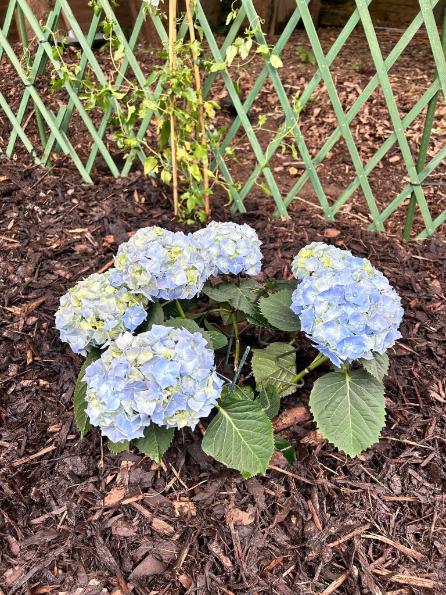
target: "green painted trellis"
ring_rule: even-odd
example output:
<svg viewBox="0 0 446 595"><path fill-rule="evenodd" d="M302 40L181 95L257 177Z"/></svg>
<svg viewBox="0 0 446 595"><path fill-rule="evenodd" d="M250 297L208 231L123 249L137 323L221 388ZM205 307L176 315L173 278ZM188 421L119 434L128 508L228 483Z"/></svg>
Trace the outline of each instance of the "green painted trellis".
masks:
<svg viewBox="0 0 446 595"><path fill-rule="evenodd" d="M286 93L279 71L265 57L263 67L247 97L242 102L228 70L210 74L204 82L203 93L208 95L216 78L221 76L237 114L219 148L215 151L213 167L218 168L231 192L234 210L246 213L245 200L256 183L262 176L275 202L277 215L288 217L287 208L307 182L311 182L326 218L331 221L358 189L364 195L373 222L370 227L383 232L386 220L409 199L404 236L410 237L415 211L419 211L424 225L417 238L422 239L432 235L446 220L446 211L432 218L423 186L427 179L446 158L446 145L426 163L428 145L438 100L441 94L446 98L445 31L441 39L432 11L440 0L419 0L420 12L406 29L387 57L383 58L369 10L372 0L356 0L356 8L328 52L324 53L308 8L308 0L296 0L295 10L272 50L272 54L280 55L300 22L304 26L317 62L317 70L299 98L300 106L306 106L320 83L324 84L336 117L338 125L314 157L307 148L310 140L302 135L297 114ZM147 79L136 56L135 50L146 18L151 18L161 41L166 44L167 36L162 20L156 15L148 15L143 3L131 34L128 39L119 25L109 0L97 0L98 11L93 12L89 31L84 35L67 0L57 0L44 26L38 22L25 0L10 0L0 35L0 60L8 58L23 84L23 98L15 114L0 89L0 106L13 128L6 151L8 157L12 156L19 139L37 163L47 166L54 150L59 150L70 157L86 182L91 182L91 174L98 156L102 157L112 174L117 177L127 175L136 159L144 163L146 156L141 149L128 155L121 167L116 163L104 140L109 122L116 107L112 100L110 106L102 115L98 126L93 122L86 110L79 95L80 82L88 67L92 70L100 84L108 85L108 79L91 48L103 17L113 22L115 34L125 49L125 57L113 86L120 88L129 70L140 86L144 86ZM290 131L305 168L304 172L284 197L269 164L283 141L283 129L279 131L264 151L247 113L268 79L272 82L285 118L284 129ZM421 27L426 28L438 75L412 109L401 119L388 73ZM376 70L375 74L349 109L344 112L330 68L357 25L362 25ZM56 112L46 106L34 84L49 63L55 72L60 72L60 64L52 52L51 41L57 30L63 12L80 44L81 52L76 81L64 80L63 87L67 94L67 100ZM382 90L394 130L367 162L363 162L349 126L378 87ZM393 146L399 147L409 179L397 197L381 210L376 201L369 179L371 173ZM327 198L317 170L337 142L342 139L346 144L355 172L355 180L332 202ZM234 41L247 20L251 23L259 22L252 0L241 0L241 7L220 48L200 3L196 3L196 18L215 62L223 62L228 48ZM225 158L226 152L240 130L245 133L256 159L256 166L243 185L233 179ZM15 13L22 36L26 40L25 17L38 42L24 65L7 39ZM82 161L70 139L69 126L75 111L79 115L93 141L87 158ZM426 108L425 123L419 155L413 155L406 136L407 129ZM34 106L40 143L30 139L24 125L24 119L30 104ZM153 119L153 112L149 111L133 134L139 139L144 138ZM261 45L267 43L260 27L254 27L255 39ZM189 30L185 17L179 24L179 37L184 38ZM152 91L157 98L162 91L158 84Z"/></svg>

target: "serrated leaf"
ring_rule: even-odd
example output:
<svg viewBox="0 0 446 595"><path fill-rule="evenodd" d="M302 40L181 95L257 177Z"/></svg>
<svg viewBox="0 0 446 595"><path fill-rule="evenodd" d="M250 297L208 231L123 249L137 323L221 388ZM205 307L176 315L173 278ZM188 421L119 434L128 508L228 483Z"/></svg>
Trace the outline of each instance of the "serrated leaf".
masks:
<svg viewBox="0 0 446 595"><path fill-rule="evenodd" d="M252 315L255 310L255 304L260 287L258 283L253 280L241 280L238 284L233 285L234 289L234 293L232 297L229 301L230 305L234 307L236 310L240 310L246 314Z"/></svg>
<svg viewBox="0 0 446 595"><path fill-rule="evenodd" d="M230 468L236 469L242 473L244 477L251 476L261 473L265 473L274 451L274 442L272 425L259 403L254 401L244 400L232 396L218 405L219 412L207 429L202 444L203 450L215 459Z"/></svg>
<svg viewBox="0 0 446 595"><path fill-rule="evenodd" d="M214 329L209 330L203 332L208 341L212 344L212 349L217 350L227 346L228 342L227 336L221 332Z"/></svg>
<svg viewBox="0 0 446 595"><path fill-rule="evenodd" d="M130 446L130 442L128 441L124 441L116 443L113 442L109 440L107 442L107 446L111 453L116 454L118 454L122 452L128 451Z"/></svg>
<svg viewBox="0 0 446 595"><path fill-rule="evenodd" d="M237 398L241 400L254 400L254 392L252 388L247 385L239 386L235 386L231 395L229 395L230 385L225 385L222 390L220 401L221 399L222 403L225 399L229 399L231 397Z"/></svg>
<svg viewBox="0 0 446 595"><path fill-rule="evenodd" d="M323 436L338 448L353 457L378 442L385 420L384 385L365 370L350 370L340 372L331 372L321 377L315 382L310 397L310 408L319 429Z"/></svg>
<svg viewBox="0 0 446 595"><path fill-rule="evenodd" d="M265 384L276 384L281 397L291 394L297 390L295 386L289 384L296 374L296 355L293 347L291 344L279 342L269 344L265 349L253 349L252 368L258 390Z"/></svg>
<svg viewBox="0 0 446 595"><path fill-rule="evenodd" d="M135 445L139 451L145 454L157 463L160 464L163 456L171 444L174 434L174 428L167 428L158 426L152 423L149 427L145 429L144 437L135 441Z"/></svg>
<svg viewBox="0 0 446 595"><path fill-rule="evenodd" d="M364 359L360 359L359 362L365 369L368 372L373 376L379 381L383 381L384 377L387 375L389 368L389 358L387 353L382 354L374 353L373 355L373 359L369 360Z"/></svg>
<svg viewBox="0 0 446 595"><path fill-rule="evenodd" d="M295 448L282 436L277 433L274 437L275 443L275 449L282 453L282 454L290 464L294 464L296 461L296 453Z"/></svg>
<svg viewBox="0 0 446 595"><path fill-rule="evenodd" d="M83 380L86 368L93 362L100 358L101 354L100 349L92 349L88 354L80 370L75 384L73 396L74 419L76 426L80 432L82 438L88 431L91 427L86 411L85 411L87 404L85 399L87 386Z"/></svg>
<svg viewBox="0 0 446 595"><path fill-rule="evenodd" d="M296 332L300 330L300 322L298 316L294 314L291 310L292 290L288 289L283 289L267 297L261 298L259 302L259 307L262 314L271 325L279 330L291 332Z"/></svg>
<svg viewBox="0 0 446 595"><path fill-rule="evenodd" d="M150 307L147 320L141 325L141 332L145 332L150 330L153 325L159 325L163 324L164 320L164 312L162 307L159 302L154 302Z"/></svg>
<svg viewBox="0 0 446 595"><path fill-rule="evenodd" d="M275 292L280 291L286 289L293 291L297 288L298 282L296 279L286 280L273 278L266 281L265 286L269 289Z"/></svg>
<svg viewBox="0 0 446 595"><path fill-rule="evenodd" d="M206 295L211 299L217 302L221 303L228 302L232 297L234 293L233 290L234 284L230 283L223 283L216 286L212 286L208 284L204 285L202 292Z"/></svg>
<svg viewBox="0 0 446 595"><path fill-rule="evenodd" d="M258 283L251 279L243 280L238 283L223 283L215 287L207 285L203 288L203 293L213 300L220 303L227 302L236 310L240 310L246 314L251 315L255 312L255 304L260 287Z"/></svg>
<svg viewBox="0 0 446 595"><path fill-rule="evenodd" d="M246 319L249 323L259 327L270 329L273 328L262 314L259 308L257 303L254 308L254 312L250 315L246 315Z"/></svg>
<svg viewBox="0 0 446 595"><path fill-rule="evenodd" d="M259 389L259 393L258 400L268 417L272 419L277 416L280 408L281 397L278 390L277 386L274 384L263 384Z"/></svg>

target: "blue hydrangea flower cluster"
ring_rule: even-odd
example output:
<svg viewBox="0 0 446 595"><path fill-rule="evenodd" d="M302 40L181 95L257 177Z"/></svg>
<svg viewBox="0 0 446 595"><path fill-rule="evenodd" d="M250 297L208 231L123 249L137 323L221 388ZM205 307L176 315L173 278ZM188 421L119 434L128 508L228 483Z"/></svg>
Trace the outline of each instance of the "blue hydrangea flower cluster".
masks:
<svg viewBox="0 0 446 595"><path fill-rule="evenodd" d="M255 230L247 224L240 225L230 222L223 223L211 222L207 227L193 234L210 264L210 275L227 274L239 274L243 272L251 276L259 274L261 270L261 262L263 257L260 249L261 243Z"/></svg>
<svg viewBox="0 0 446 595"><path fill-rule="evenodd" d="M291 309L300 317L302 329L316 345L320 352L327 356L336 366L362 358L371 359L374 353L383 354L401 335L398 330L403 316L401 300L384 275L373 267L368 260L355 257L348 252L321 243L310 245L299 253L293 264L293 272L302 280L293 294Z"/></svg>
<svg viewBox="0 0 446 595"><path fill-rule="evenodd" d="M61 341L68 342L73 352L85 355L94 347L100 347L108 344L126 331L133 331L147 318L146 306L148 301L144 296L132 294L126 287L115 287L110 281L113 271L100 274L94 274L81 281L68 291L60 300L60 305L55 317L56 327L60 332Z"/></svg>
<svg viewBox="0 0 446 595"><path fill-rule="evenodd" d="M293 261L291 269L293 274L296 278L301 280L310 275L329 270L340 270L345 268L347 261L351 262L355 258L350 251L341 249L321 242L314 242L301 249Z"/></svg>
<svg viewBox="0 0 446 595"><path fill-rule="evenodd" d="M155 226L141 229L127 242L120 246L115 261L115 272L111 277L112 283L118 286L123 285L129 288L132 292L144 295L148 300L161 299L167 300L182 299L191 299L199 293L208 277L208 267L200 248L191 236L180 232L175 233Z"/></svg>
<svg viewBox="0 0 446 595"><path fill-rule="evenodd" d="M126 333L112 343L100 358L87 367L84 378L87 385L86 397L87 405L86 411L92 424L101 428L102 433L115 443L143 437L144 430L151 422L170 428L194 427L201 418L208 416L220 396L223 383L215 371L214 354L200 333L192 333L185 329L154 325L150 331L136 336Z"/></svg>

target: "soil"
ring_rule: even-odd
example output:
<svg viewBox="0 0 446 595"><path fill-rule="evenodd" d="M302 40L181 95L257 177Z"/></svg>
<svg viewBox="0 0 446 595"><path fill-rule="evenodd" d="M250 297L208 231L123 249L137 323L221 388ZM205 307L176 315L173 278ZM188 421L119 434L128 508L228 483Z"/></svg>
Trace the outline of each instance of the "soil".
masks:
<svg viewBox="0 0 446 595"><path fill-rule="evenodd" d="M291 204L289 221L274 220L272 202L255 187L249 196L249 215L232 215L217 195L213 215L216 220L230 219L254 225L264 243L265 275L289 278L291 259L302 246L314 240L324 240L369 258L384 273L402 296L406 313L402 329L404 338L394 347L387 381L387 423L380 444L353 460L344 456L319 438L311 421L298 423L284 432L297 450L299 460L292 466L278 457L266 476L246 481L208 458L199 448L199 433L180 432L160 467L135 452L114 455L102 450L100 436L95 430L82 441L74 427L71 398L81 359L59 342L53 317L61 295L82 277L109 267L118 245L140 227L155 224L174 229L181 227L171 219L171 192L133 172L127 179L114 180L98 167L93 187L84 184L67 160L60 159L50 171L29 165L27 153L18 148L14 161L2 161L0 176L0 321L0 588L6 594L70 593L81 595L102 593L175 594L377 594L446 593L445 473L446 333L446 244L443 231L423 243L400 241L402 214L392 217L386 237L365 231L368 221L367 210L355 199L333 224L323 218L311 192ZM400 109L406 114L434 73L423 35L392 74ZM361 157L368 157L391 129L383 100L379 93L361 117ZM361 88L370 77L370 56L357 39L352 39L348 57L336 65L336 82L347 80ZM315 151L334 124L329 103L321 92L309 105L303 125ZM340 143L320 174L335 198L351 176L348 154ZM372 185L381 202L397 194L404 171L399 158L376 170ZM296 61L290 53L284 62L293 94L314 71L314 66ZM16 109L22 90L6 72L0 86ZM429 155L445 142L441 103ZM312 376L297 397L284 400L283 410L307 403ZM273 164L286 189L294 162ZM446 207L440 186L428 196L436 214ZM357 97L358 88L343 84L342 100L345 108ZM270 103L273 116L278 102L266 89L254 113ZM0 122L0 147L4 150L9 132L5 119ZM246 155L237 165L239 172L251 172L253 164ZM409 142L415 151L420 137L419 121ZM385 55L395 40L390 37L382 40ZM445 174L443 165L434 175L439 184ZM253 77L241 81L242 92L248 90ZM334 32L327 29L323 43L327 47Z"/></svg>

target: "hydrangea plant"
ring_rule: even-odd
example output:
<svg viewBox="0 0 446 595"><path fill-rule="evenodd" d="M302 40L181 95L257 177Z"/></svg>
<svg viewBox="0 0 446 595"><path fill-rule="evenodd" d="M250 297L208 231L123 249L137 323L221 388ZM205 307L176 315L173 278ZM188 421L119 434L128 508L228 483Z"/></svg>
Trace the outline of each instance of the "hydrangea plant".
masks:
<svg viewBox="0 0 446 595"><path fill-rule="evenodd" d="M295 280L268 279L262 283L252 278L261 271L261 243L254 229L246 225L214 222L194 234L175 233L156 227L141 229L125 244L120 246L111 272L86 278L62 297L55 324L75 352L86 355L74 392L74 416L82 435L95 425L109 441L109 448L116 453L133 445L159 463L172 440L175 429L200 427L204 451L229 467L239 470L246 478L266 471L275 449L281 451L291 463L295 460L294 449L283 436L274 434L272 420L279 413L282 397L299 393L305 379L322 365L328 370L312 383L309 406L321 435L351 457L376 444L385 421L383 380L389 368L388 351L398 338L403 312L400 299L385 277L365 259L356 257L350 252L322 243L313 243L301 249L291 265ZM298 371L296 350L318 351ZM253 345L259 326L268 343L263 349ZM215 278L219 275L239 275L237 279ZM227 376L231 358L234 372Z"/></svg>

